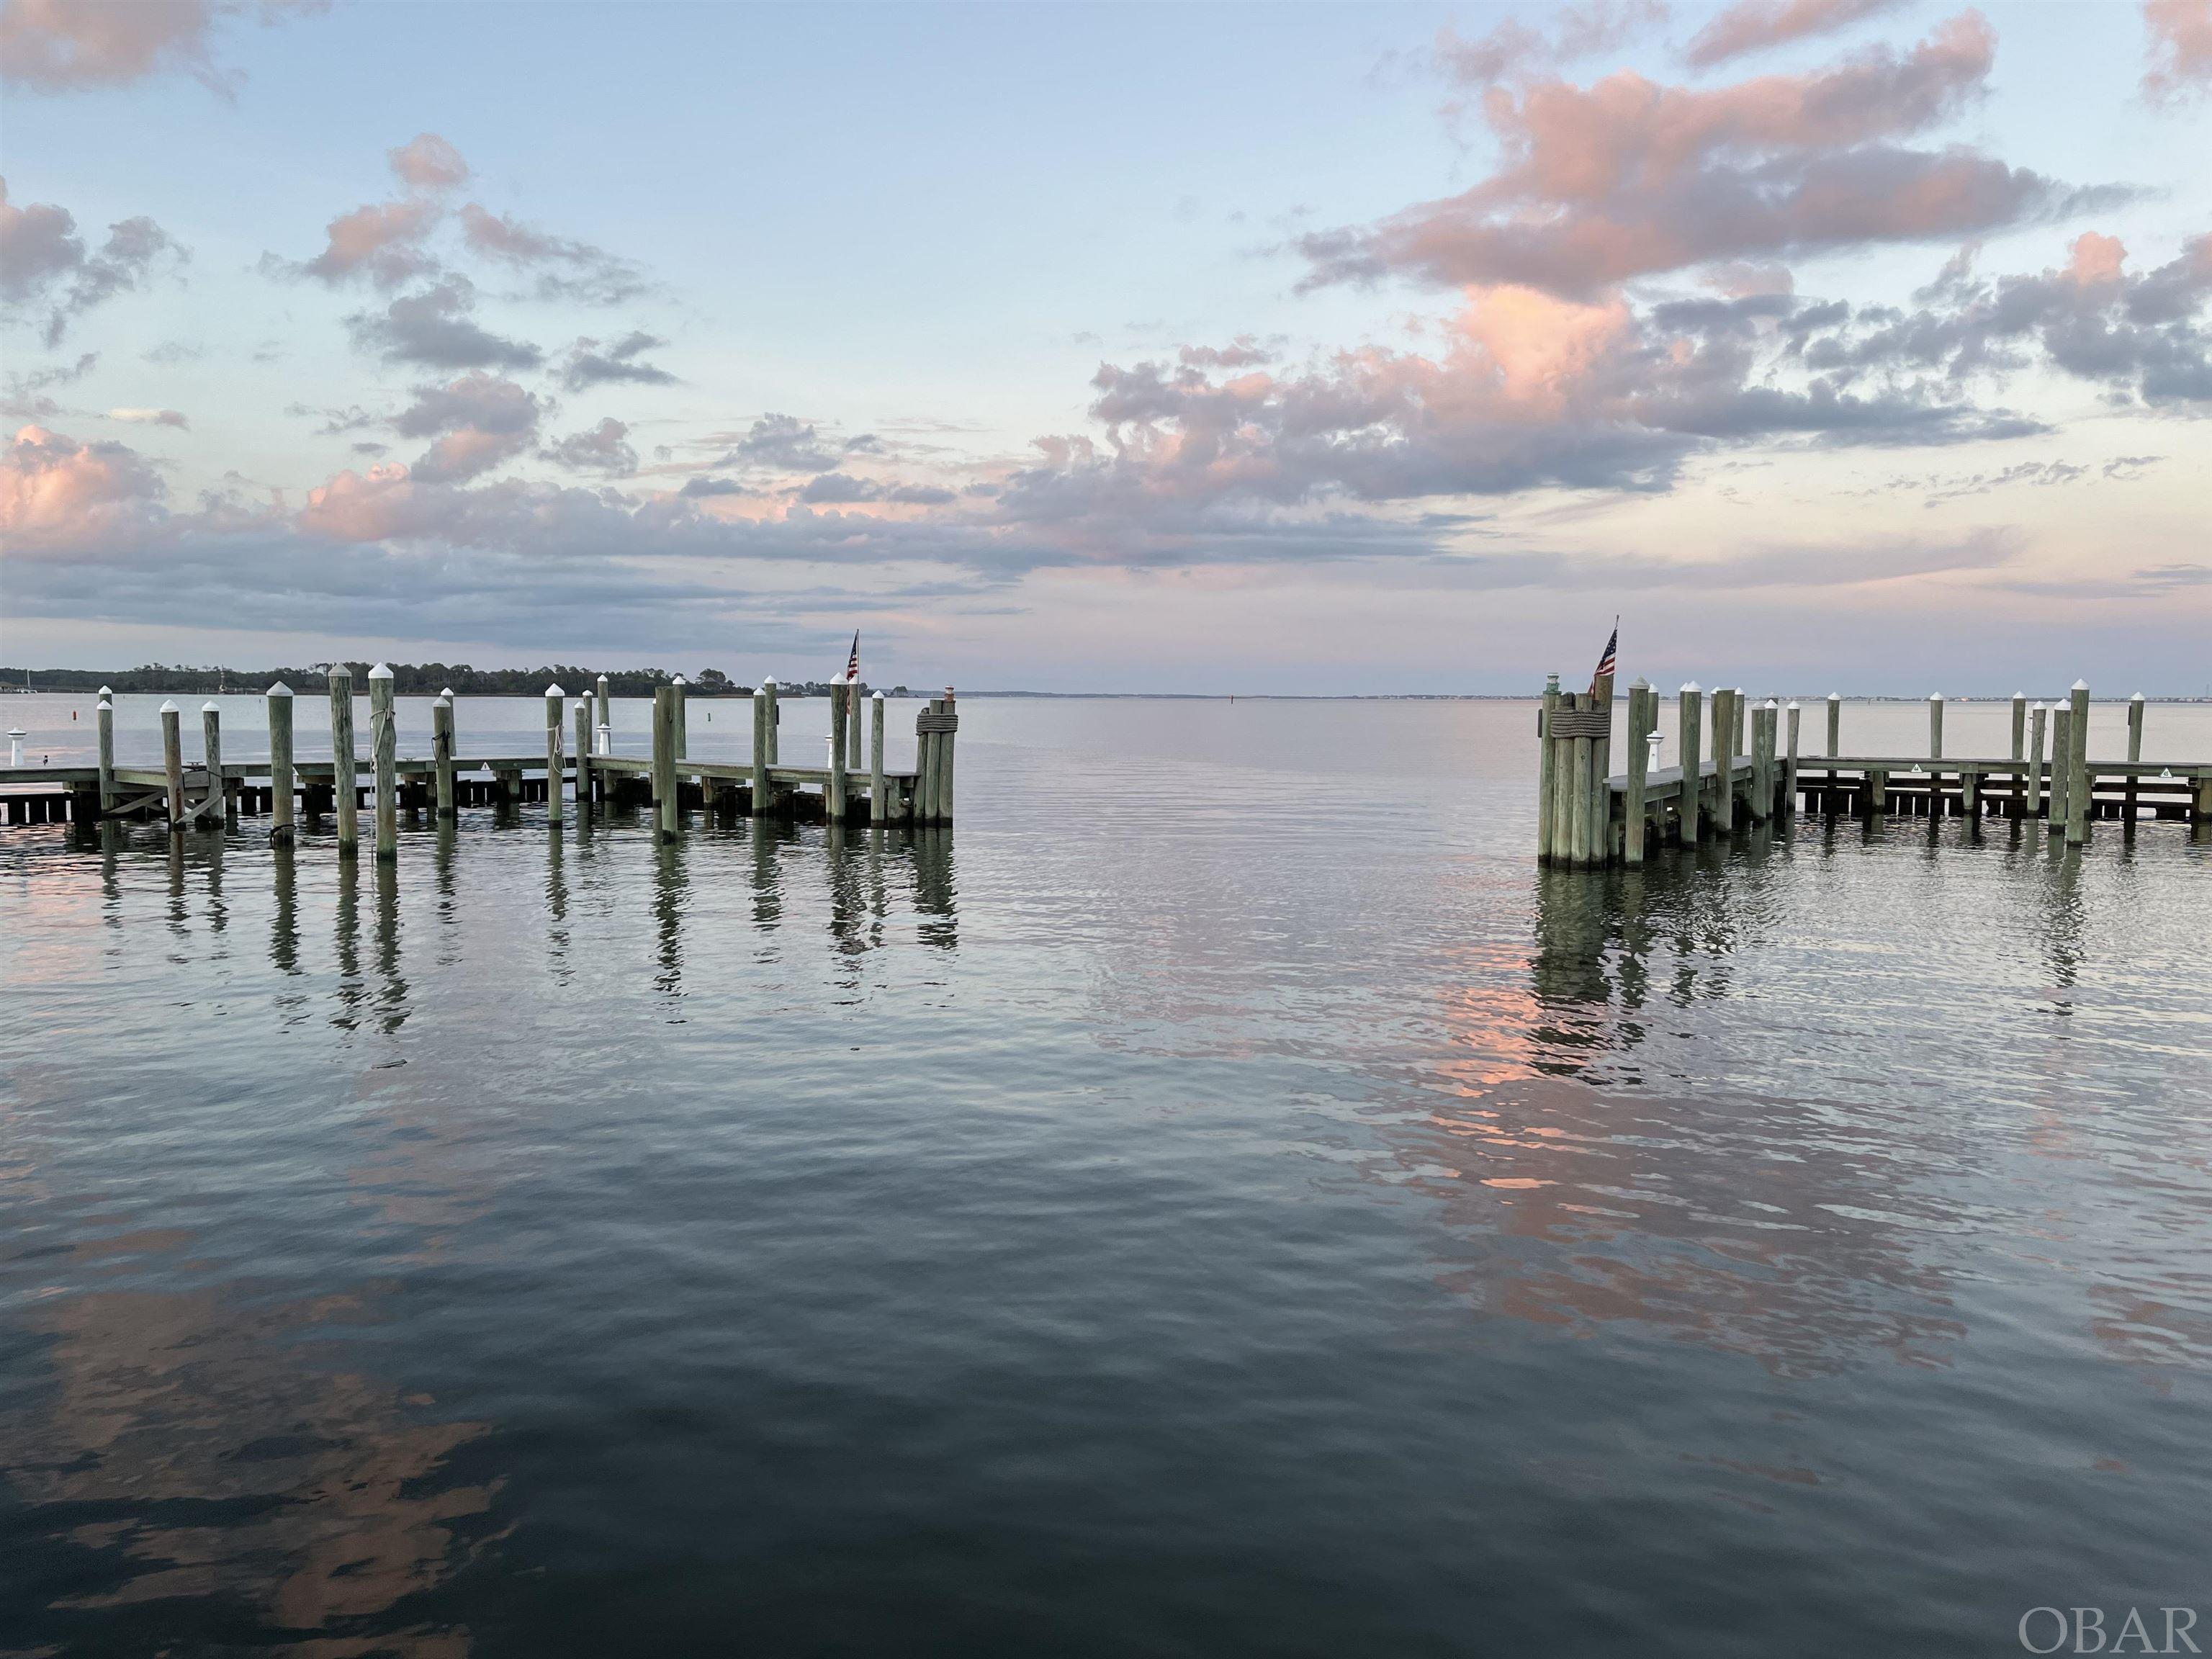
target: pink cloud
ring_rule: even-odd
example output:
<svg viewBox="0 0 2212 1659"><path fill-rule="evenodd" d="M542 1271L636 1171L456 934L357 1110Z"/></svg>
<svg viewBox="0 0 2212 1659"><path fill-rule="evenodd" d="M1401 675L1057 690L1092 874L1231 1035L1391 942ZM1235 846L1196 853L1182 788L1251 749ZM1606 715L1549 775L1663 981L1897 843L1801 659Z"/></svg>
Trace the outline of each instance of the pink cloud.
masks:
<svg viewBox="0 0 2212 1659"><path fill-rule="evenodd" d="M302 273L334 284L361 272L366 272L379 287L390 288L435 269L435 263L422 245L439 220L440 210L431 202L410 201L364 205L329 222L325 250L298 269Z"/></svg>
<svg viewBox="0 0 2212 1659"><path fill-rule="evenodd" d="M246 9L242 5L200 0L9 0L0 12L0 60L7 82L47 92L124 84L170 70L188 72L217 92L227 94L238 76L216 69L210 48L217 18ZM264 24L327 9L327 0L262 0L252 10Z"/></svg>
<svg viewBox="0 0 2212 1659"><path fill-rule="evenodd" d="M0 459L0 527L14 552L27 555L60 553L99 547L128 536L157 520L167 488L149 462L126 446L112 442L83 443L33 424L18 429Z"/></svg>
<svg viewBox="0 0 2212 1659"><path fill-rule="evenodd" d="M2069 275L2077 284L2114 283L2120 280L2126 250L2118 238L2086 231L2071 245Z"/></svg>
<svg viewBox="0 0 2212 1659"><path fill-rule="evenodd" d="M425 131L408 143L387 152L394 173L409 186L422 190L439 190L454 186L468 179L471 169L456 148L447 138Z"/></svg>
<svg viewBox="0 0 2212 1659"><path fill-rule="evenodd" d="M1717 16L1691 40L1684 57L1694 67L1708 68L1737 57L1843 29L1868 18L1895 9L1901 0L1741 0Z"/></svg>
<svg viewBox="0 0 2212 1659"><path fill-rule="evenodd" d="M2212 87L2212 0L2146 0L2142 13L2149 38L2147 54L2149 62L2142 82L2144 94L2156 102Z"/></svg>
<svg viewBox="0 0 2212 1659"><path fill-rule="evenodd" d="M1953 236L2013 222L2062 199L2051 181L1968 149L1911 150L1892 142L1943 122L1985 91L1996 41L1985 21L1971 10L1949 20L1908 52L1878 47L1814 74L1761 76L1711 90L1657 84L1626 70L1583 88L1557 80L1486 94L1483 108L1504 157L1498 173L1459 196L1416 205L1370 228L1310 235L1299 246L1315 263L1310 284L1403 273L1445 285L1519 283L1584 296L1620 281L1698 264L1842 245Z"/></svg>

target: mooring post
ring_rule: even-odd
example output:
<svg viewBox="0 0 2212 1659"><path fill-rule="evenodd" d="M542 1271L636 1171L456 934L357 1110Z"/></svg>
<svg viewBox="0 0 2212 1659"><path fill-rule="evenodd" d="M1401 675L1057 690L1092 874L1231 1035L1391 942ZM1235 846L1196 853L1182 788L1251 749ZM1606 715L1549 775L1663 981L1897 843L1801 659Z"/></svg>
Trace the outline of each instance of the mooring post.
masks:
<svg viewBox="0 0 2212 1659"><path fill-rule="evenodd" d="M870 818L872 824L879 825L888 821L884 748L886 711L884 695L879 690L870 695Z"/></svg>
<svg viewBox="0 0 2212 1659"><path fill-rule="evenodd" d="M566 771L564 715L566 704L566 691L556 683L549 684L544 693L544 745L549 825L557 827L564 821L562 797Z"/></svg>
<svg viewBox="0 0 2212 1659"><path fill-rule="evenodd" d="M1678 750L1681 780L1679 817L1680 842L1686 846L1697 845L1699 838L1701 761L1702 694L1695 682L1684 684L1678 694Z"/></svg>
<svg viewBox="0 0 2212 1659"><path fill-rule="evenodd" d="M844 823L848 791L848 769L846 763L846 732L848 704L853 686L842 676L831 682L830 688L830 763L824 804L829 823L834 825Z"/></svg>
<svg viewBox="0 0 2212 1659"><path fill-rule="evenodd" d="M179 711L174 701L165 701L159 711L161 727L168 823L171 835L180 834L185 827L185 816Z"/></svg>
<svg viewBox="0 0 2212 1659"><path fill-rule="evenodd" d="M2015 692L2011 701L2011 760L2024 763L2027 713L2026 693ZM2017 765L2010 778L2010 788L2006 810L2008 817L2018 819L2022 816L2025 786L2025 767Z"/></svg>
<svg viewBox="0 0 2212 1659"><path fill-rule="evenodd" d="M2131 769L2141 763L2146 698L2139 690L2131 696L2128 708L2127 759ZM2138 809L2137 776L2131 769L2125 782L2123 818L2130 825L2136 821Z"/></svg>
<svg viewBox="0 0 2212 1659"><path fill-rule="evenodd" d="M1539 751L1538 830L1540 861L1549 861L1553 855L1553 834L1555 786L1553 750L1553 716L1559 703L1559 679L1556 673L1548 676L1540 702L1538 722Z"/></svg>
<svg viewBox="0 0 2212 1659"><path fill-rule="evenodd" d="M948 685L943 704L946 724L943 732L938 789L937 810L941 822L950 824L955 817L954 803L955 763L957 725L957 696L953 687Z"/></svg>
<svg viewBox="0 0 2212 1659"><path fill-rule="evenodd" d="M869 695L869 688L854 677L848 677L848 720L846 733L846 750L848 772L860 769L866 756L862 747L861 710Z"/></svg>
<svg viewBox="0 0 2212 1659"><path fill-rule="evenodd" d="M2025 782L2021 793L2025 799L2020 803L2019 812L2030 821L2039 818L2042 809L2044 753L2046 719L2046 707L2039 702L2033 706L2031 715L2029 742L2026 755Z"/></svg>
<svg viewBox="0 0 2212 1659"><path fill-rule="evenodd" d="M763 678L763 685L766 694L765 744L768 765L773 767L780 763L780 729L781 719L779 687L773 676Z"/></svg>
<svg viewBox="0 0 2212 1659"><path fill-rule="evenodd" d="M612 753L611 713L609 677L602 672L596 678L596 716L593 752L608 756Z"/></svg>
<svg viewBox="0 0 2212 1659"><path fill-rule="evenodd" d="M442 821L453 819L456 814L455 740L456 726L453 693L448 687L434 700L432 708L432 735L436 817Z"/></svg>
<svg viewBox="0 0 2212 1659"><path fill-rule="evenodd" d="M1567 769L1568 839L1568 862L1576 866L1585 865L1591 858L1589 805L1592 775L1592 742L1587 735L1576 735L1568 740L1563 757ZM1595 700L1589 693L1577 693L1571 697L1571 712L1579 715L1590 713ZM1583 723L1577 721L1576 729L1579 732Z"/></svg>
<svg viewBox="0 0 2212 1659"><path fill-rule="evenodd" d="M652 763L653 793L659 839L671 842L678 837L680 821L676 768L677 692L672 684L655 687L653 724Z"/></svg>
<svg viewBox="0 0 2212 1659"><path fill-rule="evenodd" d="M1784 815L1794 817L1799 809L1798 787L1801 705L1794 700L1787 708L1787 749L1783 806Z"/></svg>
<svg viewBox="0 0 2212 1659"><path fill-rule="evenodd" d="M1644 817L1650 746L1643 738L1648 727L1652 691L1641 676L1629 688L1622 855L1626 865L1640 866L1645 858L1645 834Z"/></svg>
<svg viewBox="0 0 2212 1659"><path fill-rule="evenodd" d="M99 780L98 783L100 811L104 814L115 805L118 797L113 778L114 760L112 691L104 685L100 690L96 713Z"/></svg>
<svg viewBox="0 0 2212 1659"><path fill-rule="evenodd" d="M1840 718L1843 701L1840 693L1831 692L1826 700L1826 756L1832 758L1840 757Z"/></svg>
<svg viewBox="0 0 2212 1659"><path fill-rule="evenodd" d="M2087 758L2090 689L2086 681L2077 679L2070 691L2069 747L2069 775L2068 789L2067 844L2078 847L2087 842L2091 788Z"/></svg>
<svg viewBox="0 0 2212 1659"><path fill-rule="evenodd" d="M368 675L374 808L374 850L377 860L393 862L398 857L397 817L396 726L392 670L381 662L372 668Z"/></svg>
<svg viewBox="0 0 2212 1659"><path fill-rule="evenodd" d="M674 694L674 732L675 757L679 762L688 757L688 715L687 701L688 682L681 674L673 677L672 685Z"/></svg>
<svg viewBox="0 0 2212 1659"><path fill-rule="evenodd" d="M942 710L941 699L931 699L917 716L917 778L915 790L915 819L917 824L934 822L939 744L934 719Z"/></svg>
<svg viewBox="0 0 2212 1659"><path fill-rule="evenodd" d="M270 759L271 821L269 836L271 844L289 844L295 837L294 744L294 692L282 681L273 684L265 694Z"/></svg>
<svg viewBox="0 0 2212 1659"><path fill-rule="evenodd" d="M1754 710L1751 738L1753 772L1750 801L1751 816L1754 823L1764 823L1771 817L1773 793L1772 763L1775 747L1773 738L1778 705L1771 698Z"/></svg>
<svg viewBox="0 0 2212 1659"><path fill-rule="evenodd" d="M1733 831L1735 814L1734 765L1736 757L1734 740L1736 729L1735 708L1740 694L1734 689L1717 687L1712 695L1711 710L1713 756L1719 790L1714 809L1715 828L1724 836Z"/></svg>
<svg viewBox="0 0 2212 1659"><path fill-rule="evenodd" d="M592 781L591 777L592 710L590 698L580 696L574 704L575 799L580 825L589 822L592 815Z"/></svg>
<svg viewBox="0 0 2212 1659"><path fill-rule="evenodd" d="M2051 724L2051 742L2047 826L2051 834L2063 836L2067 822L2067 794L2071 778L2070 740L2071 713L2066 705L2054 704Z"/></svg>
<svg viewBox="0 0 2212 1659"><path fill-rule="evenodd" d="M1930 693L1929 700L1929 756L1932 760L1941 759L1943 753L1943 720L1945 700L1942 693Z"/></svg>
<svg viewBox="0 0 2212 1659"><path fill-rule="evenodd" d="M757 817L765 815L769 791L768 775L767 744L768 695L764 685L756 688L753 695L751 755L751 813Z"/></svg>
<svg viewBox="0 0 2212 1659"><path fill-rule="evenodd" d="M1589 862L1603 866L1610 859L1610 754L1612 722L1614 711L1614 675L1607 673L1594 677L1589 701L1598 718L1592 725L1591 785L1584 805L1589 816Z"/></svg>
<svg viewBox="0 0 2212 1659"><path fill-rule="evenodd" d="M228 811L227 790L222 765L219 706L210 699L202 706L204 758L207 778L207 800ZM212 827L222 828L222 820L216 817L214 809L209 809L208 813Z"/></svg>
<svg viewBox="0 0 2212 1659"><path fill-rule="evenodd" d="M337 819L337 851L343 858L356 855L358 842L358 810L351 671L343 664L332 664L328 672L333 773L333 801Z"/></svg>

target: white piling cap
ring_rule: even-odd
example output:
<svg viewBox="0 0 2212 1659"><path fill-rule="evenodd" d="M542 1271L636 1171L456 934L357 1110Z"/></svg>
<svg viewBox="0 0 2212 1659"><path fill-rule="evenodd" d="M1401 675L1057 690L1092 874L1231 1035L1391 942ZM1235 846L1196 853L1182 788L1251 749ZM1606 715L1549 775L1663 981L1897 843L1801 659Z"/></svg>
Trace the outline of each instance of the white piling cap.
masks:
<svg viewBox="0 0 2212 1659"><path fill-rule="evenodd" d="M1929 694L1929 702L1941 702L1944 700L1942 693L1938 692Z"/></svg>
<svg viewBox="0 0 2212 1659"><path fill-rule="evenodd" d="M96 706L100 709L112 712L113 704L106 698L102 696Z"/></svg>
<svg viewBox="0 0 2212 1659"><path fill-rule="evenodd" d="M2085 691L2090 690L2085 679L2077 679L2069 690Z"/></svg>
<svg viewBox="0 0 2212 1659"><path fill-rule="evenodd" d="M679 674L673 677L672 683L675 686L683 687L687 684L686 678Z"/></svg>
<svg viewBox="0 0 2212 1659"><path fill-rule="evenodd" d="M609 683L609 676L603 672L597 676L597 683L603 685Z"/></svg>
<svg viewBox="0 0 2212 1659"><path fill-rule="evenodd" d="M550 684L544 694L549 698L565 697L566 692L556 684Z"/></svg>
<svg viewBox="0 0 2212 1659"><path fill-rule="evenodd" d="M280 680L271 684L264 695L270 697L292 697L294 694L290 688Z"/></svg>
<svg viewBox="0 0 2212 1659"><path fill-rule="evenodd" d="M213 699L204 703L202 712L220 714L220 709L218 705Z"/></svg>
<svg viewBox="0 0 2212 1659"><path fill-rule="evenodd" d="M1639 675L1638 678L1631 684L1630 690L1650 690L1648 683Z"/></svg>
<svg viewBox="0 0 2212 1659"><path fill-rule="evenodd" d="M1787 705L1789 711L1793 713L1801 712L1801 706L1799 702L1794 700Z"/></svg>
<svg viewBox="0 0 2212 1659"><path fill-rule="evenodd" d="M453 699L456 695L449 685L441 690L440 696L444 698L449 700Z"/></svg>
<svg viewBox="0 0 2212 1659"><path fill-rule="evenodd" d="M388 665L380 662L370 669L368 678L371 679L389 679L393 678L392 672Z"/></svg>
<svg viewBox="0 0 2212 1659"><path fill-rule="evenodd" d="M1833 702L1842 701L1842 695L1839 691L1828 694L1827 701Z"/></svg>
<svg viewBox="0 0 2212 1659"><path fill-rule="evenodd" d="M1764 705L1767 710L1775 710L1778 707L1777 700L1770 697Z"/></svg>
<svg viewBox="0 0 2212 1659"><path fill-rule="evenodd" d="M173 700L166 700L157 712L163 714L174 714L179 712L178 706Z"/></svg>
<svg viewBox="0 0 2212 1659"><path fill-rule="evenodd" d="M113 694L110 687L104 685L99 689L98 696L103 698L112 697Z"/></svg>
<svg viewBox="0 0 2212 1659"><path fill-rule="evenodd" d="M2017 690L2013 696L2013 702L2025 702L2027 694Z"/></svg>
<svg viewBox="0 0 2212 1659"><path fill-rule="evenodd" d="M763 676L761 689L765 690L774 689L777 684L774 675Z"/></svg>
<svg viewBox="0 0 2212 1659"><path fill-rule="evenodd" d="M1699 694L1700 687L1694 682L1687 682L1680 689L1680 693L1684 695Z"/></svg>
<svg viewBox="0 0 2212 1659"><path fill-rule="evenodd" d="M879 690L872 693L872 700L878 702L883 702L885 699L884 693Z"/></svg>
<svg viewBox="0 0 2212 1659"><path fill-rule="evenodd" d="M2139 691L2132 695L2130 701L2139 702L2146 701L2144 695Z"/></svg>

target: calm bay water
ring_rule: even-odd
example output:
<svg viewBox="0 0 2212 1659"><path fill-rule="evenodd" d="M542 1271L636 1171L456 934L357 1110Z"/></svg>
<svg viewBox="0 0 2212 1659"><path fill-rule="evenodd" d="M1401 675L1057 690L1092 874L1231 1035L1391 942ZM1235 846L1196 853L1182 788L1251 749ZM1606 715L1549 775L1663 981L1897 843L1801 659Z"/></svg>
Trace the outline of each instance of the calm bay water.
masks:
<svg viewBox="0 0 2212 1659"><path fill-rule="evenodd" d="M665 849L630 816L550 835L542 810L406 831L397 871L340 866L325 834L276 853L252 817L231 835L0 830L0 1651L113 1654L1099 1653L2003 1654L2030 1607L2212 1604L2212 857L2168 823L2071 855L2004 825L1798 826L1630 873L1537 872L1527 703L964 702L957 831L908 836L706 825ZM55 765L89 752L90 699L4 700ZM1910 705L1852 708L1847 747L1915 751L1926 716ZM538 706L464 702L462 748L522 748ZM2152 708L2153 757L2212 755L2212 708ZM744 705L692 706L693 755L742 753ZM1954 706L1951 750L2003 751L2003 708ZM124 757L152 759L154 699L121 700ZM230 754L257 753L258 699L225 702ZM785 755L812 743L823 704L788 708ZM2119 710L2098 708L2094 752L2117 751Z"/></svg>

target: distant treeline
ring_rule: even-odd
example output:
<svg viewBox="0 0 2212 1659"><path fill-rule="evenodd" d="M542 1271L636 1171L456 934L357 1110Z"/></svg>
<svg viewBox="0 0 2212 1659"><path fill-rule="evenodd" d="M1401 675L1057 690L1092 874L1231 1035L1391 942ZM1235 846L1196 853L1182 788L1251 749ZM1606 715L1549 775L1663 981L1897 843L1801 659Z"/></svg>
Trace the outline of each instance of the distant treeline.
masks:
<svg viewBox="0 0 2212 1659"><path fill-rule="evenodd" d="M280 679L295 692L326 691L331 663L257 670L150 664L127 670L94 671L0 667L0 684L10 690L91 692L106 684L118 693L207 694L259 692ZM552 665L529 669L478 669L467 665L393 663L390 665L397 694L436 694L448 688L461 695L542 696L549 684L557 684L573 696L594 688L600 671L572 665ZM669 671L656 669L606 670L611 696L647 696L675 678ZM709 668L689 678L690 693L708 696L750 696L752 687L735 684L721 671ZM370 663L348 663L356 690L365 692Z"/></svg>

